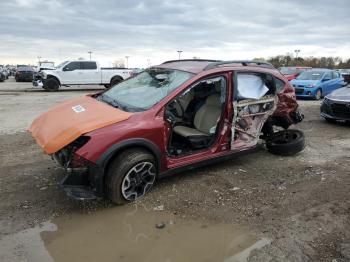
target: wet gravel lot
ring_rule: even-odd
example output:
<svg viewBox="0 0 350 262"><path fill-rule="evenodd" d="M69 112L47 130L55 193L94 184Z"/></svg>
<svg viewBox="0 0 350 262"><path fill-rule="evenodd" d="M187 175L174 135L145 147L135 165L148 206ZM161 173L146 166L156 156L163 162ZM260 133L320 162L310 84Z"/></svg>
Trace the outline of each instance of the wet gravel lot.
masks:
<svg viewBox="0 0 350 262"><path fill-rule="evenodd" d="M304 151L293 157L279 157L264 151L230 160L204 168L198 169L160 180L150 194L135 204L143 210L159 209L181 220L198 221L198 224L206 223L210 225L230 224L244 228L258 239L270 239L265 245L252 250L244 261L350 261L350 124L330 124L319 117L319 101L300 101L300 107L305 116L305 120L295 127L304 131L307 141L307 145ZM96 91L97 86L92 86L87 89L68 88L56 93L48 93L32 87L30 83L17 83L10 79L0 85L0 243L8 242L15 234L39 225L44 222L62 219L82 219L100 215L112 216L111 211L119 209L106 201L80 202L69 199L56 184L65 175L41 150L25 130L32 120L51 106L67 99ZM3 250L0 244L0 261L7 261L11 255L11 261L31 261L27 250L19 243L12 249ZM70 261L69 257L63 259L61 255L56 261ZM114 261L130 261L127 256ZM45 242L51 256L54 252L50 249L50 245ZM199 231L193 227L193 235ZM192 231L190 226L186 231ZM143 216L140 212L141 221Z"/></svg>

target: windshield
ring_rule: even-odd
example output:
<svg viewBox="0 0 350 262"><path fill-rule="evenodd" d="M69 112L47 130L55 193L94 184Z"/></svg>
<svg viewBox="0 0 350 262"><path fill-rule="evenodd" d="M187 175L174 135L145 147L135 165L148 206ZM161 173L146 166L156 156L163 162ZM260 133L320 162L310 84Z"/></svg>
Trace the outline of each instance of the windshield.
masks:
<svg viewBox="0 0 350 262"><path fill-rule="evenodd" d="M322 77L324 73L323 71L305 71L301 73L296 79L301 80L320 80Z"/></svg>
<svg viewBox="0 0 350 262"><path fill-rule="evenodd" d="M299 70L295 68L286 67L282 67L279 69L282 74L286 75L290 75L295 74L299 72Z"/></svg>
<svg viewBox="0 0 350 262"><path fill-rule="evenodd" d="M65 61L63 62L56 66L58 67L55 68L59 68L65 65L68 61Z"/></svg>
<svg viewBox="0 0 350 262"><path fill-rule="evenodd" d="M151 68L153 69L148 69L140 73L134 77L120 83L110 89L101 95L98 99L114 106L119 107L123 110L133 112L145 111L153 106L194 75L192 73L169 69Z"/></svg>

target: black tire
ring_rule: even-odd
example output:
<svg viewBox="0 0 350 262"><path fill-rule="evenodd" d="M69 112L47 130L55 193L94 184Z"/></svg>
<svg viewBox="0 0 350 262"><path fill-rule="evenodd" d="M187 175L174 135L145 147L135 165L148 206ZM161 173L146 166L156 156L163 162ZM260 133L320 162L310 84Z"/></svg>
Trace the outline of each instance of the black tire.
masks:
<svg viewBox="0 0 350 262"><path fill-rule="evenodd" d="M58 80L54 78L50 78L44 83L46 84L42 87L47 91L52 92L58 91L58 90L60 86L60 85Z"/></svg>
<svg viewBox="0 0 350 262"><path fill-rule="evenodd" d="M269 138L266 142L266 147L269 152L273 154L285 156L289 156L294 155L299 152L303 150L305 147L305 137L303 132L299 130L289 129L285 130L274 133L272 137Z"/></svg>
<svg viewBox="0 0 350 262"><path fill-rule="evenodd" d="M133 201L147 193L151 188L154 184L157 173L156 163L154 158L152 154L145 150L140 148L131 148L133 149L128 149L120 153L113 161L110 165L107 172L106 185L106 190L108 198L114 203L120 205ZM142 163L149 163L153 164L154 177L151 185L149 186L147 183L147 190L143 189L143 195L132 199L126 199L123 194L122 188L125 177L138 165L142 165ZM136 183L136 181L132 181L132 182ZM132 185L129 187L132 188Z"/></svg>
<svg viewBox="0 0 350 262"><path fill-rule="evenodd" d="M121 82L122 80L123 82L123 78L119 76L116 76L112 78L110 82L110 86L108 87L112 87L117 84Z"/></svg>
<svg viewBox="0 0 350 262"><path fill-rule="evenodd" d="M315 98L314 96L315 100L320 100L322 97L322 91L323 90L319 89L316 91Z"/></svg>

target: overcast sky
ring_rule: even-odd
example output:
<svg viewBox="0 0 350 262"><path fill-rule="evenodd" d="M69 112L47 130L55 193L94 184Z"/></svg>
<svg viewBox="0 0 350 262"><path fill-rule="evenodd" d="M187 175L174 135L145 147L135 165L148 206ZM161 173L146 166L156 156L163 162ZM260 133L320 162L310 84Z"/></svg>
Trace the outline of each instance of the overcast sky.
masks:
<svg viewBox="0 0 350 262"><path fill-rule="evenodd" d="M69 59L88 58L88 51L93 51L92 58L99 61L104 65L110 65L114 60L129 56L129 67L144 67L149 63L156 64L168 59L177 59L178 55L177 50L184 50L180 58L190 58L194 57L220 59L251 59L255 57L265 57L292 52L296 49L301 49L300 56L337 56L350 58L350 0L319 0L315 1L305 0L238 0L194 0L190 1L122 0L107 1L99 0L9 0L1 2L0 25L0 64L13 63L36 63L39 56L57 63Z"/></svg>

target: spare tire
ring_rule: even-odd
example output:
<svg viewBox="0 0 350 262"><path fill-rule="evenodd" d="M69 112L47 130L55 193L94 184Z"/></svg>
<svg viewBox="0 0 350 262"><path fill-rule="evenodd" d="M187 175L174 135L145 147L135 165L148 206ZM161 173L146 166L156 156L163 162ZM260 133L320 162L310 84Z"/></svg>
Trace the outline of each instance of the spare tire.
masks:
<svg viewBox="0 0 350 262"><path fill-rule="evenodd" d="M273 135L266 140L266 147L269 152L273 154L285 156L288 156L293 155L301 151L305 148L305 137L303 132L299 130L289 129L285 130L274 133Z"/></svg>

